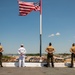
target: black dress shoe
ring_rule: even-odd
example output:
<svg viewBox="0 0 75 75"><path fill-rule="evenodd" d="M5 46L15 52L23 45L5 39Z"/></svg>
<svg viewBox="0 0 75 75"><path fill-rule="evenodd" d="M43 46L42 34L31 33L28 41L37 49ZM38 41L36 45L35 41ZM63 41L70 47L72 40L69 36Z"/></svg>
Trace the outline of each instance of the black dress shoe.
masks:
<svg viewBox="0 0 75 75"><path fill-rule="evenodd" d="M73 66L68 66L71 68L73 68Z"/></svg>
<svg viewBox="0 0 75 75"><path fill-rule="evenodd" d="M51 67L54 68L54 66Z"/></svg>
<svg viewBox="0 0 75 75"><path fill-rule="evenodd" d="M2 64L1 67L3 67Z"/></svg>
<svg viewBox="0 0 75 75"><path fill-rule="evenodd" d="M45 64L44 66L46 67L50 67L50 65Z"/></svg>

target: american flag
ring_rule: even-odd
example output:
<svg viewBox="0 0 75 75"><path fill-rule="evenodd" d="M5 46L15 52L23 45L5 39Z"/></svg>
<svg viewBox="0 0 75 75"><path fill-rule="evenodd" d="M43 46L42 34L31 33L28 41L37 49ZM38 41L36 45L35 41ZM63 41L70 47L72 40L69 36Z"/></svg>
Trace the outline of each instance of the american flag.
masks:
<svg viewBox="0 0 75 75"><path fill-rule="evenodd" d="M21 16L25 16L34 10L35 11L40 11L40 5L37 3L32 2L28 2L18 1L19 5L19 15Z"/></svg>

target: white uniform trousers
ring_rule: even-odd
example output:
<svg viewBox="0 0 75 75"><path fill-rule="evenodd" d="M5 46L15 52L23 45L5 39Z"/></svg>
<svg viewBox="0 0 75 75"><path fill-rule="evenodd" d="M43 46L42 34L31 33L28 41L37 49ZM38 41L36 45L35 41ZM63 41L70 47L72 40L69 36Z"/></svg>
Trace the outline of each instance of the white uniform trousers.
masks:
<svg viewBox="0 0 75 75"><path fill-rule="evenodd" d="M19 57L19 67L24 67L25 65L24 66L25 60L25 56L23 55Z"/></svg>

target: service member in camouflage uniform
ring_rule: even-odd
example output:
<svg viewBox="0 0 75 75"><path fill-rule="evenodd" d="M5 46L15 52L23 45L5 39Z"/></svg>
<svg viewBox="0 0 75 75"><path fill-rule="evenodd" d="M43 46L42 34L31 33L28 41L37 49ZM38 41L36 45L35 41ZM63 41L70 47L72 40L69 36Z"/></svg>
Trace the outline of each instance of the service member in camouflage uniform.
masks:
<svg viewBox="0 0 75 75"><path fill-rule="evenodd" d="M75 43L73 43L71 49L70 47L71 57L71 66L69 67L73 67L73 58L75 58Z"/></svg>
<svg viewBox="0 0 75 75"><path fill-rule="evenodd" d="M50 42L49 45L46 49L45 51L47 52L47 67L50 67L50 60L51 58L51 63L52 67L54 67L53 56L53 52L55 51L54 48Z"/></svg>
<svg viewBox="0 0 75 75"><path fill-rule="evenodd" d="M3 67L2 64L2 59L3 53L2 55L3 50L3 46L2 48L1 44L0 42L0 66Z"/></svg>

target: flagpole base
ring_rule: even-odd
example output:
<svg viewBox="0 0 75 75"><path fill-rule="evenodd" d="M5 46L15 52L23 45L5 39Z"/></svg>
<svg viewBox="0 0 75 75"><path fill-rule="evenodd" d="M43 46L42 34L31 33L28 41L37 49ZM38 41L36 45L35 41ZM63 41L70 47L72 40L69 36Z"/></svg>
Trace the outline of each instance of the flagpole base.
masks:
<svg viewBox="0 0 75 75"><path fill-rule="evenodd" d="M42 58L41 56L39 62L42 62Z"/></svg>

